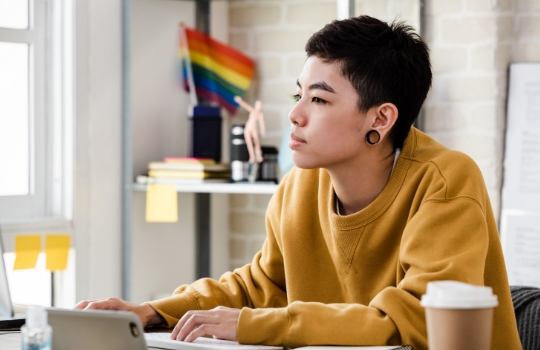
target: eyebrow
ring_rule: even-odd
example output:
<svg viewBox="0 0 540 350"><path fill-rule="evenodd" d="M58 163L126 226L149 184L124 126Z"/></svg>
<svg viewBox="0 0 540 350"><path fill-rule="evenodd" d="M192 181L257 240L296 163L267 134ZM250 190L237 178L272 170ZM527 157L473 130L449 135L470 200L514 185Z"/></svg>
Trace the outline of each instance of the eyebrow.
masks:
<svg viewBox="0 0 540 350"><path fill-rule="evenodd" d="M317 82L312 84L307 88L310 90L318 89L326 91L333 93L335 93L335 90L326 83L323 81L321 82ZM302 88L300 82L299 84L299 80L297 80L296 83L298 87Z"/></svg>

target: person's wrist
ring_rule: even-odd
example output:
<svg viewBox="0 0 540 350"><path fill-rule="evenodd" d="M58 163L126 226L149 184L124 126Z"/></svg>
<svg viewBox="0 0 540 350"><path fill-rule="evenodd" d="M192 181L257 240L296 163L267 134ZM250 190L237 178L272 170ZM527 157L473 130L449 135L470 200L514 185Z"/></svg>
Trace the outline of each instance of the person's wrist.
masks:
<svg viewBox="0 0 540 350"><path fill-rule="evenodd" d="M162 316L157 313L149 304L142 304L142 317L144 324L145 322L144 326L158 325L164 323L165 321Z"/></svg>

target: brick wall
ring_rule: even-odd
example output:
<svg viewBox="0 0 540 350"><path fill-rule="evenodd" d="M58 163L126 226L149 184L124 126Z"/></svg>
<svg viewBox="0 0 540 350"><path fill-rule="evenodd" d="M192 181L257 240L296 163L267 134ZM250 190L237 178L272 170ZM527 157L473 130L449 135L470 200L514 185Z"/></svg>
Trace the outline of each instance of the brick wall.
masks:
<svg viewBox="0 0 540 350"><path fill-rule="evenodd" d="M507 69L510 62L540 62L540 0L426 0L424 37L431 49L434 76L433 87L425 104L425 131L448 147L467 153L478 163L485 179L495 214L499 216L507 90ZM278 146L282 128L288 123L287 115L292 105L291 94L305 58L304 45L309 35L336 17L336 1L304 1L299 0L249 1L230 2L230 43L256 59L258 66L254 87L248 94L249 101L259 97L265 102L264 111L269 131L264 143ZM264 213L270 196L246 195L233 195L230 199L230 240L231 268L248 263L260 248L265 236ZM418 27L418 2L414 0L355 0L356 15L366 14L388 21L398 18ZM235 121L245 121L245 113Z"/></svg>
<svg viewBox="0 0 540 350"><path fill-rule="evenodd" d="M431 50L432 65L434 74L433 87L425 104L425 131L450 148L459 150L471 156L481 168L496 216L499 211L504 139L507 66L510 61L513 24L513 10L510 0L495 1L489 0L449 0L445 1L428 1L426 5L426 20L425 37Z"/></svg>
<svg viewBox="0 0 540 350"><path fill-rule="evenodd" d="M514 34L512 42L512 60L518 62L540 62L540 1L536 0L519 0L514 6Z"/></svg>

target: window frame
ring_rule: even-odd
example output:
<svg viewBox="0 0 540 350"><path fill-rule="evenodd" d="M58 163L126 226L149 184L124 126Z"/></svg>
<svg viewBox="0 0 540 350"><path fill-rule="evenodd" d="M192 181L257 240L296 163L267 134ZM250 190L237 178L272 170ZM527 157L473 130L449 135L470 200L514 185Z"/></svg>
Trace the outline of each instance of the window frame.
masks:
<svg viewBox="0 0 540 350"><path fill-rule="evenodd" d="M14 236L19 233L49 233L54 232L73 233L72 215L73 209L73 111L74 105L73 80L73 0L29 0L29 27L25 29L0 28L0 41L4 42L25 43L29 45L29 144L30 194L23 196L0 196L0 222L7 251L13 251Z"/></svg>

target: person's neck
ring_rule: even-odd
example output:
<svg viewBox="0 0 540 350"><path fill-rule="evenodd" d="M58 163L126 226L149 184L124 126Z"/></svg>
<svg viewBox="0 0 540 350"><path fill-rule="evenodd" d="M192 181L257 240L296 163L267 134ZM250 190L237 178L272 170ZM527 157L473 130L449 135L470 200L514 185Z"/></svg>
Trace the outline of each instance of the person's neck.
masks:
<svg viewBox="0 0 540 350"><path fill-rule="evenodd" d="M376 151L374 150L369 154L353 163L345 164L327 169L331 177L335 192L338 199L339 211L340 215L349 215L358 212L366 207L377 198L377 197L383 190L391 175L394 162L394 152L393 148L389 146Z"/></svg>

